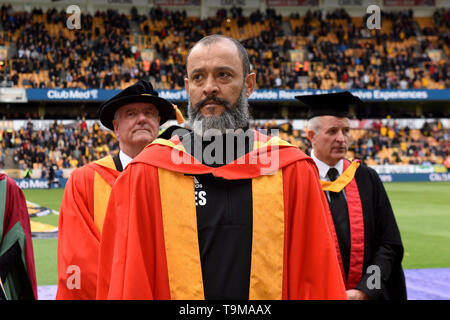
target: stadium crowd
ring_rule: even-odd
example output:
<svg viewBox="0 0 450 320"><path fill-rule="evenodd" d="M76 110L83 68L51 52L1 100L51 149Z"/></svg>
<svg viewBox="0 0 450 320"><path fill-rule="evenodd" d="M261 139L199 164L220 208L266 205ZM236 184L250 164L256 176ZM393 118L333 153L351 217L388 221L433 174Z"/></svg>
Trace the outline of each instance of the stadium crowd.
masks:
<svg viewBox="0 0 450 320"><path fill-rule="evenodd" d="M184 89L185 60L190 46L206 34L221 33L240 39L247 49L253 69L257 75L257 88L304 89L398 89L417 88L440 89L450 88L450 65L444 57L450 53L450 9L439 9L429 18L414 17L411 10L396 12L382 12L382 28L370 30L363 26L367 17L351 18L343 8L324 14L319 11L309 11L303 16L294 12L288 17L283 17L269 7L264 13L258 10L245 17L242 8L220 9L215 17L202 20L197 17L188 17L185 11L169 11L153 7L147 15L140 14L134 7L128 15L111 10L81 15L81 30L72 31L65 27L66 15L65 11L34 9L30 12L15 12L10 5L3 4L0 10L3 45L15 47L15 55L3 68L0 79L10 81L17 87L34 88L92 88L121 89L140 79L152 81L156 89ZM56 123L47 130L35 130L31 121L19 131L3 131L0 136L0 167L4 167L6 149L14 150L13 160L19 169L75 168L99 158L108 153L117 151L118 145L112 133L103 131L98 126L88 127L85 121L81 120L71 127ZM401 163L406 164L440 164L449 153L449 134L438 122L420 130L411 130L393 125L352 131L354 142L350 149L351 155L371 164ZM311 147L303 132L286 123L281 129L281 136L308 153ZM254 128L279 128L268 121L264 124L253 123ZM153 54L148 56L148 49L153 49Z"/></svg>
<svg viewBox="0 0 450 320"><path fill-rule="evenodd" d="M0 136L0 159L4 160L4 153L7 149L13 153L14 162L18 169L43 169L47 171L52 167L59 169L76 168L101 158L108 154L118 152L118 144L112 132L102 130L96 121L91 127L82 119L70 125L64 126L56 121L48 130L35 130L31 121L23 128L18 131L8 130L2 132ZM396 164L443 164L444 160L450 155L450 131L443 128L441 122L424 122L422 129L410 129L406 127L400 127L393 121L383 125L381 121L374 121L372 128L364 129L351 129L351 142L348 157L360 159L369 165ZM311 149L311 145L303 130L293 129L292 120L282 124L278 124L274 121L267 121L263 123L254 121L250 127L260 130L267 134L274 134L274 128L282 138L309 154ZM2 169L5 161L0 161Z"/></svg>
<svg viewBox="0 0 450 320"><path fill-rule="evenodd" d="M80 120L71 125L64 125L55 121L51 127L45 130L39 129L34 129L32 121L28 121L27 126L17 131L11 130L5 130L1 134L0 150L3 154L5 150L9 149L13 154L13 160L18 169L25 170L42 169L45 173L54 167L59 169L80 167L83 165L101 158L105 155L118 152L118 143L111 131L101 130L99 124L95 122L92 126L88 126L85 120Z"/></svg>
<svg viewBox="0 0 450 320"><path fill-rule="evenodd" d="M371 130L355 130L353 133L353 143L350 150L354 157L365 160L367 164L371 165L392 164L409 164L422 165L443 164L444 160L450 155L450 132L443 129L440 121L434 122L425 122L421 129L411 129L408 127L399 128L394 121L388 125L382 125L380 121Z"/></svg>
<svg viewBox="0 0 450 320"><path fill-rule="evenodd" d="M350 129L351 136L349 150L347 157L350 159L356 158L361 160L368 165L383 165L387 164L400 165L429 165L444 164L445 159L450 156L450 130L444 129L440 121L426 122L425 121L421 129L410 129L408 126L404 127L399 127L395 121L390 121L386 124L382 124L381 120L373 122L372 128L362 129ZM311 145L303 130L292 130L292 122L287 122L281 125L277 125L275 121L262 123L254 123L252 127L270 133L273 129L277 129L281 138L297 146L303 151L310 155Z"/></svg>
<svg viewBox="0 0 450 320"><path fill-rule="evenodd" d="M81 29L74 32L65 27L66 12L50 9L45 12L41 9L34 9L30 12L14 12L11 6L2 5L0 13L3 31L16 49L15 57L4 66L2 78L13 82L14 86L29 88L95 88L118 89L126 87L137 79L151 80L157 89L181 89L184 85L184 68L186 55L191 45L205 34L213 33L223 33L241 40L248 49L253 69L257 72L257 88L299 89L304 84L307 88L322 89L426 88L431 89L450 88L450 65L444 58L450 51L449 18L450 10L438 9L431 18L414 18L411 10L399 12L382 12L382 28L370 30L364 26L365 18L351 18L343 8L324 15L319 11L309 11L302 17L296 12L284 18L269 7L265 12L255 11L246 18L242 13L242 8L220 9L215 17L202 20L197 17L188 17L185 11L169 11L153 7L147 15L139 14L135 8L127 15L111 10L81 15ZM154 49L154 55L147 55L147 49ZM435 50L439 50L441 56L434 56Z"/></svg>

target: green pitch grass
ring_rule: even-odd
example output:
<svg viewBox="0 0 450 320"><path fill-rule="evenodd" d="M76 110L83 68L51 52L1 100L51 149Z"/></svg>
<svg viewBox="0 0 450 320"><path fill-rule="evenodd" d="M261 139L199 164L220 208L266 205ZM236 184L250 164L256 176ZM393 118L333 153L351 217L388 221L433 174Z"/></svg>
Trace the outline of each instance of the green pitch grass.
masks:
<svg viewBox="0 0 450 320"><path fill-rule="evenodd" d="M35 259L35 263L38 285L53 285L57 284L57 238L53 239L33 239L33 247ZM35 189L37 190L27 189L28 190L23 190L26 200L54 210L59 212L60 206L62 200L64 189ZM57 214L51 214L41 217L33 217L32 220L52 225L57 226L59 217Z"/></svg>
<svg viewBox="0 0 450 320"><path fill-rule="evenodd" d="M431 268L438 268L450 267L450 209L450 182L425 182L423 183L386 183L385 186L392 204L400 230L405 249L405 254L402 266L406 269ZM38 285L52 285L57 284L57 239L34 239L33 243L35 256ZM23 190L27 200L52 209L58 211L62 199L63 189L51 189L49 190ZM44 217L31 218L49 224L57 225L58 215L52 214Z"/></svg>
<svg viewBox="0 0 450 320"><path fill-rule="evenodd" d="M33 239L33 247L35 259L35 266L36 270L37 282L38 286L52 285L56 285L58 277L57 276L57 238L53 239Z"/></svg>
<svg viewBox="0 0 450 320"><path fill-rule="evenodd" d="M418 182L414 183L389 183L385 184L400 230L405 250L403 265L405 269L434 268L438 268L450 267L450 218L450 182Z"/></svg>

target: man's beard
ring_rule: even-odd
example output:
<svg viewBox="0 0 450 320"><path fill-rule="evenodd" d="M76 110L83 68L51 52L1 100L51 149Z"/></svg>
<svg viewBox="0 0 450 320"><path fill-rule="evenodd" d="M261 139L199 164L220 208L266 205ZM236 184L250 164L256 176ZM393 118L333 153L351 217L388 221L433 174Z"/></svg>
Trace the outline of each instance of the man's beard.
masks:
<svg viewBox="0 0 450 320"><path fill-rule="evenodd" d="M207 97L199 102L193 108L190 100L188 106L189 125L195 133L201 136L209 136L223 134L227 132L234 131L240 128L245 128L248 124L249 120L248 101L246 94L245 86L244 85L240 95L240 97L233 106L228 100L214 96ZM200 112L201 107L210 101L212 101L221 103L225 108L222 114L218 116L205 116Z"/></svg>

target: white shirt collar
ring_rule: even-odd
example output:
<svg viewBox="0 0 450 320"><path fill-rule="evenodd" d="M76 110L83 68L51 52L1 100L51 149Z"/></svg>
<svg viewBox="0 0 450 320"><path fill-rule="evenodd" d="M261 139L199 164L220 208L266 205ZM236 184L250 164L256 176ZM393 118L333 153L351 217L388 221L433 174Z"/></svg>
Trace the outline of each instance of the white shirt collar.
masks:
<svg viewBox="0 0 450 320"><path fill-rule="evenodd" d="M311 158L313 159L317 166L319 171L319 175L321 180L329 180L327 176L328 170L332 167L317 158L314 154L314 150L312 148L311 153ZM339 177L342 174L343 170L343 159L341 159L333 168L337 169L339 173Z"/></svg>
<svg viewBox="0 0 450 320"><path fill-rule="evenodd" d="M121 149L119 152L119 158L121 162L122 166L123 169L127 168L126 167L133 159L122 151Z"/></svg>

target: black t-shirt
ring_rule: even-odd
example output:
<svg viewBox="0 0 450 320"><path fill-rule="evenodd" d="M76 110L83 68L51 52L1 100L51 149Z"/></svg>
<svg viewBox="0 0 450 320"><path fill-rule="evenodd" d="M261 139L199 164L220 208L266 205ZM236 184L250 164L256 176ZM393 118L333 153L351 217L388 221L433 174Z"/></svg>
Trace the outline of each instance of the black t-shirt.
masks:
<svg viewBox="0 0 450 320"><path fill-rule="evenodd" d="M194 175L198 235L205 299L249 299L249 294L252 236L252 179L231 180L215 177L211 174ZM253 135L247 135L247 138L243 137L244 132L239 135L230 134L224 135L205 141L192 132L182 137L182 142L186 150L204 164L215 167L231 162L253 149ZM216 139L222 139L222 144ZM234 147L230 142L234 140ZM228 143L224 142L228 138Z"/></svg>

